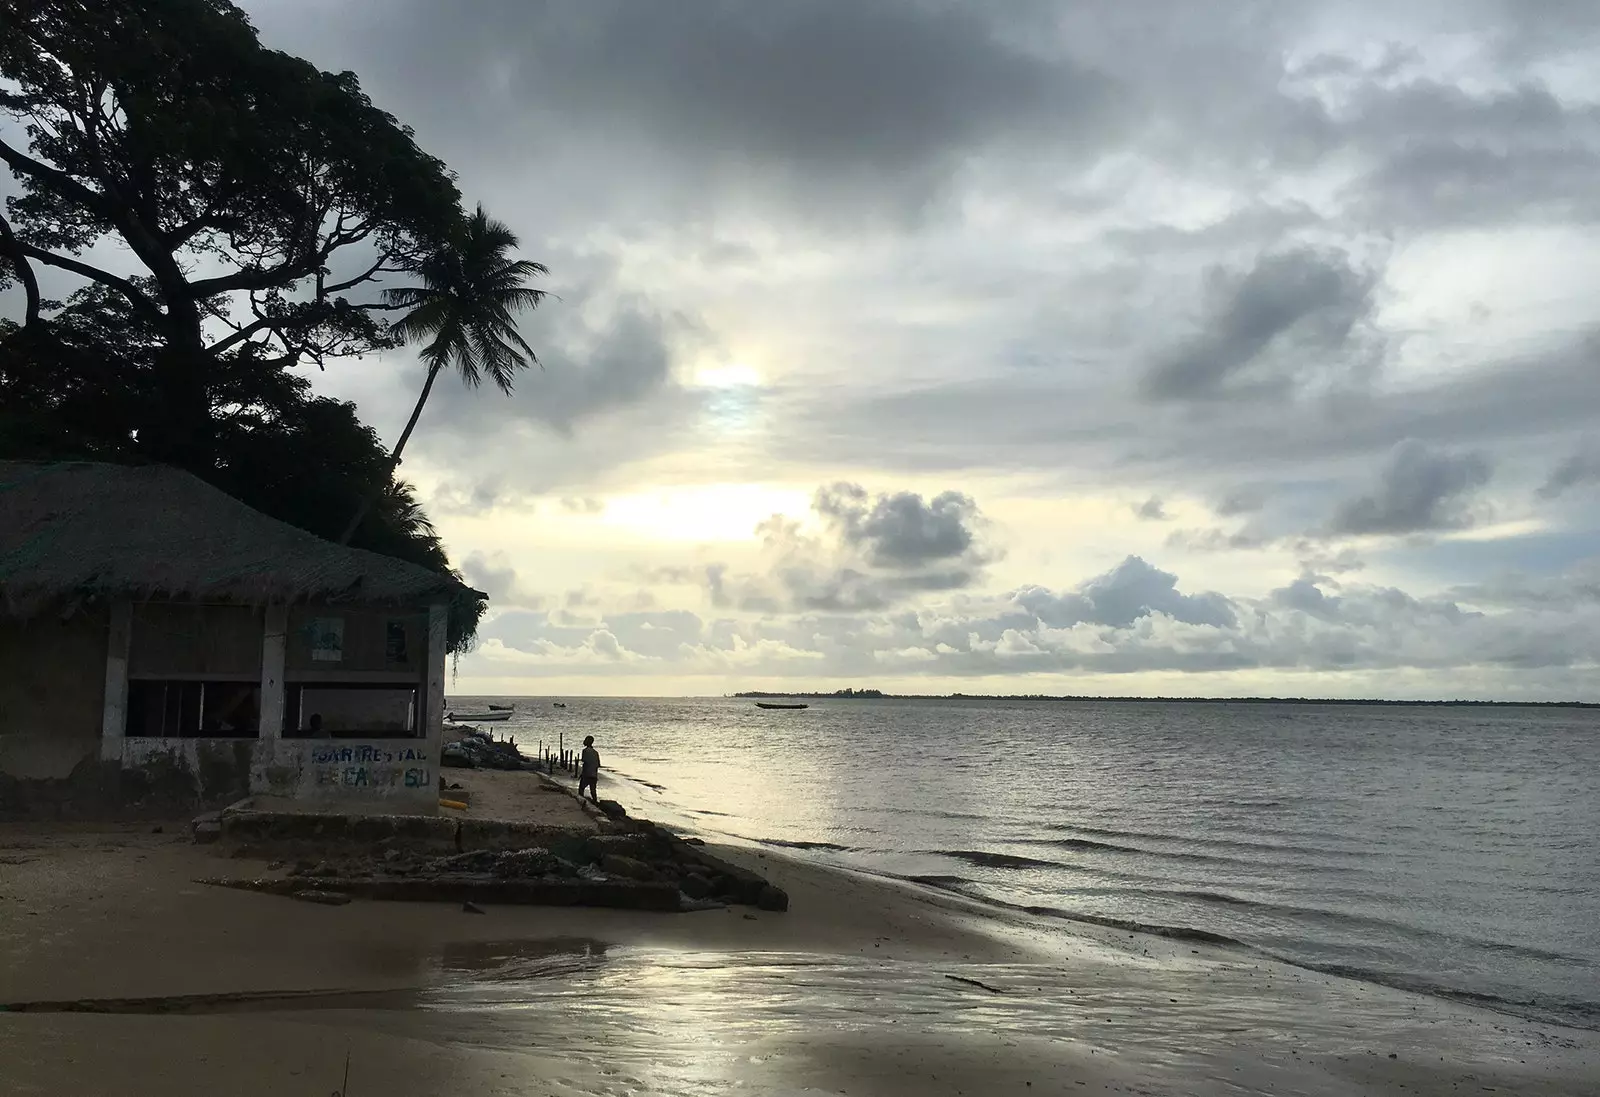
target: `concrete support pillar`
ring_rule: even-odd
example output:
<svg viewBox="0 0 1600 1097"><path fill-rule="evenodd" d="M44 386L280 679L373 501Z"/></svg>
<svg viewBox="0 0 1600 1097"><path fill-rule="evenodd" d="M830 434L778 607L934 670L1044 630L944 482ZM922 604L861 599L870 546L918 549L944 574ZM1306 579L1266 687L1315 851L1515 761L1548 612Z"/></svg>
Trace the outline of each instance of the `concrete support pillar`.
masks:
<svg viewBox="0 0 1600 1097"><path fill-rule="evenodd" d="M447 606L442 603L429 606L428 616L426 666L427 678L424 690L424 723L420 733L431 743L430 758L436 767L442 743L442 728L444 713L446 667L448 658Z"/></svg>
<svg viewBox="0 0 1600 1097"><path fill-rule="evenodd" d="M127 718L128 658L131 636L131 602L117 601L111 608L105 671L101 755L102 759L120 761L122 757Z"/></svg>
<svg viewBox="0 0 1600 1097"><path fill-rule="evenodd" d="M285 728L285 716L286 690L284 676L288 611L286 606L269 605L265 611L260 688L260 724L259 737L264 740L281 738Z"/></svg>

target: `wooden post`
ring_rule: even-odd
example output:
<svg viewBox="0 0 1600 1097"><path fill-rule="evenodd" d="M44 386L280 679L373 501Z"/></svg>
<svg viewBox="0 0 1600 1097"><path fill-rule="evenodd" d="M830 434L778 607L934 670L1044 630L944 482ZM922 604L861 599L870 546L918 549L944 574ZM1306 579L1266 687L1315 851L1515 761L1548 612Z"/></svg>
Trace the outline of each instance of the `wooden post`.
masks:
<svg viewBox="0 0 1600 1097"><path fill-rule="evenodd" d="M259 737L263 739L278 739L282 737L285 727L286 692L284 679L287 623L288 615L286 605L269 605L265 610L260 687L260 714Z"/></svg>
<svg viewBox="0 0 1600 1097"><path fill-rule="evenodd" d="M128 679L128 656L131 638L131 602L119 601L111 606L104 683L101 759L121 761L126 730Z"/></svg>

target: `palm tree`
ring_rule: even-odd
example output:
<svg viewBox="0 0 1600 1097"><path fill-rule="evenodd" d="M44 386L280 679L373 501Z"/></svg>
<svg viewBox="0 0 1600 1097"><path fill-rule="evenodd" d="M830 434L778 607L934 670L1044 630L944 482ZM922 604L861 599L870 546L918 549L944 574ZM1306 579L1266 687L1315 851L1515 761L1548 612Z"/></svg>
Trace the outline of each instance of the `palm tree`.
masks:
<svg viewBox="0 0 1600 1097"><path fill-rule="evenodd" d="M339 540L347 545L370 509L388 487L439 373L452 365L469 388L477 388L485 375L504 393L511 394L516 372L538 362L537 355L517 331L514 315L523 309L536 307L546 293L523 285L530 278L548 273L543 264L508 257L520 241L506 224L490 218L481 205L462 225L456 238L423 258L413 267L422 284L385 291L386 304L409 310L392 328L404 341L429 340L419 354L428 371L418 400L391 456L388 475L378 491L364 500Z"/></svg>

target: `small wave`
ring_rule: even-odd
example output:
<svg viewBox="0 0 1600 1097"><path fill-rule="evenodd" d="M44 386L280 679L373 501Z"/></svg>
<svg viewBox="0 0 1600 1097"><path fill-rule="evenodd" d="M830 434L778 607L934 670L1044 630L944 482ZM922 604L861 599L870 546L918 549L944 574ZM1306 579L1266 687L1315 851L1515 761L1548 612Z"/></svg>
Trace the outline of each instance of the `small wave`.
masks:
<svg viewBox="0 0 1600 1097"><path fill-rule="evenodd" d="M1327 847L1305 846L1292 843L1280 843L1192 834L1178 834L1153 831L1107 828L1067 823L1045 824L1045 829L1104 837L1173 842L1255 852L1303 854L1330 857L1357 857L1365 855L1362 851ZM1142 850L1140 852L1156 853L1160 851Z"/></svg>
<svg viewBox="0 0 1600 1097"><path fill-rule="evenodd" d="M1269 810L1284 809L1289 806L1285 801L1270 799L1240 798L1213 798L1197 801L1205 806L1247 808L1255 810Z"/></svg>
<svg viewBox="0 0 1600 1097"><path fill-rule="evenodd" d="M977 865L987 867L1024 869L1029 868L1061 868L1065 867L1058 862L1017 855L978 850L929 850L922 853L953 858Z"/></svg>
<svg viewBox="0 0 1600 1097"><path fill-rule="evenodd" d="M1556 997L1548 998L1515 998L1444 985L1414 974L1373 969L1357 965L1311 962L1270 954L1272 958L1294 966L1324 974L1382 985L1400 990L1474 1005L1515 1016L1531 1018L1589 1029L1600 1029L1600 1001Z"/></svg>
<svg viewBox="0 0 1600 1097"><path fill-rule="evenodd" d="M730 813L707 810L696 810L690 809L686 813L700 816L726 818L730 818L735 817Z"/></svg>
<svg viewBox="0 0 1600 1097"><path fill-rule="evenodd" d="M1058 839L1046 840L1047 844L1059 848L1075 850L1120 852L1131 853L1143 853L1147 851L1133 847L1079 838Z"/></svg>
<svg viewBox="0 0 1600 1097"><path fill-rule="evenodd" d="M1089 853L1122 853L1180 861L1217 864L1252 865L1253 861L1218 853L1211 853L1188 850L1173 850L1151 849L1081 838L1061 838L1057 839L1033 839L1021 840L1016 844L1027 845L1046 845L1054 848Z"/></svg>
<svg viewBox="0 0 1600 1097"><path fill-rule="evenodd" d="M1240 906L1254 906L1259 905L1255 901L1222 893L1202 890L1192 891L1175 891L1171 893L1175 896L1199 901Z"/></svg>
<svg viewBox="0 0 1600 1097"><path fill-rule="evenodd" d="M869 811L879 814L910 815L921 817L965 821L986 821L992 817L973 813L935 809L876 806Z"/></svg>
<svg viewBox="0 0 1600 1097"><path fill-rule="evenodd" d="M823 841L769 839L752 839L758 844L772 847L802 850L816 850L838 852L854 852L854 847Z"/></svg>
<svg viewBox="0 0 1600 1097"><path fill-rule="evenodd" d="M964 892L965 887L974 882L960 876L932 874L934 875L914 875L903 878L909 881L921 885L946 890Z"/></svg>
<svg viewBox="0 0 1600 1097"><path fill-rule="evenodd" d="M1115 929L1137 934L1146 934L1176 940L1210 944L1224 947L1250 949L1249 945L1241 940L1222 934L1192 926L1174 926L1065 910L1055 907L1002 904L1035 916L1056 918Z"/></svg>

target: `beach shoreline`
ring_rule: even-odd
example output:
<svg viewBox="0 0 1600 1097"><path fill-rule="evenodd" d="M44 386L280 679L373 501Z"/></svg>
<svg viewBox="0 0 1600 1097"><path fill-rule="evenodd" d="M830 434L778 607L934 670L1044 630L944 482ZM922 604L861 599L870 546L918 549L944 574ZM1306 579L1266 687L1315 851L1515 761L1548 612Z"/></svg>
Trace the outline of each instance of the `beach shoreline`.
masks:
<svg viewBox="0 0 1600 1097"><path fill-rule="evenodd" d="M735 909L679 915L509 906L474 917L449 904L357 902L337 909L193 884L228 863L189 842L181 820L162 827L0 827L0 1000L59 1004L0 1016L0 1056L8 1092L137 1094L331 1092L347 1052L355 1065L350 1092L435 1093L445 1086L471 1093L740 1092L952 1093L1009 1086L1045 1092L1268 1093L1590 1093L1600 1075L1600 1037L1364 983L1318 975L1208 944L995 912L962 896L740 846L716 852L765 874L792 897L786 915ZM107 1013L105 999L142 999ZM489 784L530 779L506 773Z"/></svg>

